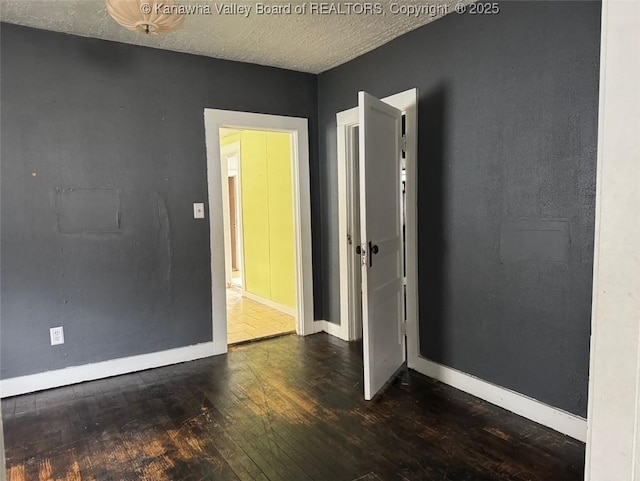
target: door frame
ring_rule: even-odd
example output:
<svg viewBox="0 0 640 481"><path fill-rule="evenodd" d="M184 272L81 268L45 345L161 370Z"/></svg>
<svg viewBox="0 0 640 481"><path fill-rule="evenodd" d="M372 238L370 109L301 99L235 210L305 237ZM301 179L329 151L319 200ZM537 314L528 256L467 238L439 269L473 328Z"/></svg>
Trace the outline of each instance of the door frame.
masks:
<svg viewBox="0 0 640 481"><path fill-rule="evenodd" d="M222 159L236 154L238 159L238 172L236 176L236 184L237 196L241 190L240 170L241 154L241 144L238 140L227 145L221 146L221 162L220 160L223 215L223 220L225 228L224 236L225 252L225 280L226 284L233 283L232 270L231 237L231 209L236 210L237 214L241 214L241 197L237 197L235 206L231 206L229 200L228 181L229 175L228 162L223 162ZM238 249L237 254L243 281L242 286L242 291L244 291L244 267L242 227L242 220L239 216L238 221L237 237Z"/></svg>
<svg viewBox="0 0 640 481"><path fill-rule="evenodd" d="M588 404L586 442L585 481L598 481L614 479L639 481L640 477L640 329L638 319L640 308L640 287L638 246L640 242L640 213L628 207L640 203L638 160L638 111L640 96L637 86L640 81L640 59L628 45L637 44L640 34L636 26L640 15L640 3L612 0L602 0L596 184L595 229Z"/></svg>
<svg viewBox="0 0 640 481"><path fill-rule="evenodd" d="M418 89L414 88L380 99L384 102L400 110L405 117L405 163L406 177L405 232L406 282L406 303L407 365L414 369L419 357L418 296L417 261L417 111ZM357 335L356 325L350 315L349 286L348 240L347 185L347 157L353 154L353 137L353 128L358 125L358 107L336 113L338 150L338 184L339 212L338 217L339 229L340 301L340 338L347 340L355 340Z"/></svg>
<svg viewBox="0 0 640 481"><path fill-rule="evenodd" d="M345 123L345 128L339 129L338 140L339 145L345 143L344 158L344 178L345 193L344 208L346 229L345 234L341 235L341 239L347 239L346 244L340 246L346 250L346 279L345 286L348 303L347 312L348 326L348 336L347 340L352 341L362 338L363 333L362 310L362 305L352 301L352 294L361 289L362 281L361 256L355 253L356 240L360 238L360 212L355 213L354 204L360 202L359 187L359 172L360 164L355 158L359 151L359 136L358 132L359 122L357 109L341 117L341 121ZM353 183L354 179L358 181L357 195ZM358 172L354 169L357 162Z"/></svg>
<svg viewBox="0 0 640 481"><path fill-rule="evenodd" d="M305 336L314 333L311 219L310 196L308 119L303 118L205 108L204 114L207 162L207 170L210 234L212 306L212 321L214 354L226 353L228 349L227 325L226 284L226 255L224 239L223 199L221 157L219 130L222 127L242 129L283 132L291 134L292 144L294 213L294 223L296 259L296 334Z"/></svg>

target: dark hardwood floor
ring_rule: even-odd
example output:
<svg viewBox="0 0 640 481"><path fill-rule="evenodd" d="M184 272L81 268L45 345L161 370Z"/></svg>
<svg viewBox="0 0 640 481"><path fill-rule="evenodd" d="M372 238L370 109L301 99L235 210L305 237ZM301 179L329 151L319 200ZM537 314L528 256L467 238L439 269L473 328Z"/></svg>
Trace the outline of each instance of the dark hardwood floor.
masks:
<svg viewBox="0 0 640 481"><path fill-rule="evenodd" d="M411 480L485 481L494 480L563 481L582 480L585 445L416 373L405 370L375 402L364 402L362 392L362 360L358 347L321 334L304 338L289 336L231 348L228 355L7 399L2 402L9 481L84 480L106 481L295 480L364 481Z"/></svg>

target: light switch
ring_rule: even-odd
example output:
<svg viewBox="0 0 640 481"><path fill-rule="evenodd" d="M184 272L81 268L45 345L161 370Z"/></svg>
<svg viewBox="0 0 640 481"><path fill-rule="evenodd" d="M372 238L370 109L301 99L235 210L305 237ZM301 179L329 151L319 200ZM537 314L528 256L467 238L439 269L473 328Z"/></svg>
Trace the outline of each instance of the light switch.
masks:
<svg viewBox="0 0 640 481"><path fill-rule="evenodd" d="M194 203L193 206L194 215L194 219L201 219L205 217L204 212L204 203Z"/></svg>

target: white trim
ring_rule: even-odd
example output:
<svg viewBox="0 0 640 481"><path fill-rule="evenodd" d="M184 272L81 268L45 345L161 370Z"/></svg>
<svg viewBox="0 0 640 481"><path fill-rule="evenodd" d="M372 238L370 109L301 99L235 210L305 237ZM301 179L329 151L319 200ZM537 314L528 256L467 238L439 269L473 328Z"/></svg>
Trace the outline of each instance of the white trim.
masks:
<svg viewBox="0 0 640 481"><path fill-rule="evenodd" d="M286 132L292 134L294 209L296 256L297 302L297 322L296 331L300 336L314 333L313 306L313 290L309 160L308 119L302 118L212 109L204 109L205 131L206 140L211 260L213 342L227 342L227 326L225 272L225 258L224 249L219 248L224 242L221 183L219 127L226 127L257 130Z"/></svg>
<svg viewBox="0 0 640 481"><path fill-rule="evenodd" d="M585 466L585 481L606 481L611 480L640 481L640 296L640 257L637 252L640 241L640 213L636 207L640 200L638 160L640 156L640 141L638 137L640 102L640 58L637 53L640 36L640 3L636 1L602 0L597 161L596 167L595 228L588 407L588 432Z"/></svg>
<svg viewBox="0 0 640 481"><path fill-rule="evenodd" d="M355 340L359 337L355 334L355 321L350 318L350 282L352 277L349 271L349 248L355 248L356 243L349 245L347 240L348 230L348 191L347 181L348 177L347 168L348 159L352 155L349 130L358 124L358 107L336 113L337 127L338 190L339 206L338 216L339 230L339 257L340 291L340 318L341 338L347 340Z"/></svg>
<svg viewBox="0 0 640 481"><path fill-rule="evenodd" d="M230 287L233 285L232 257L231 246L231 237L230 212L231 208L229 200L229 193L228 180L229 176L228 163L228 158L235 154L238 158L238 164L240 164L241 154L241 145L240 141L236 141L221 147L221 157L225 159L225 162L220 161L221 175L222 201L223 213L225 257L225 278L227 286ZM238 167L238 177L240 169ZM232 207L237 210L236 206ZM240 264L243 268L243 263ZM242 275L245 275L243 270Z"/></svg>
<svg viewBox="0 0 640 481"><path fill-rule="evenodd" d="M297 310L294 308L280 304L269 299L264 298L260 296L245 290L242 295L247 298L251 300L264 305L273 309L281 312L295 317L297 314Z"/></svg>
<svg viewBox="0 0 640 481"><path fill-rule="evenodd" d="M382 101L400 110L405 116L406 150L405 158L406 178L406 190L405 221L407 280L407 338L408 366L413 368L419 355L418 308L417 245L417 106L418 92L415 88L381 99ZM336 114L338 146L338 187L339 209L338 213L339 231L340 301L340 316L341 338L354 340L352 332L350 338L349 306L348 263L347 226L347 185L346 159L349 154L346 129L358 124L358 107Z"/></svg>
<svg viewBox="0 0 640 481"><path fill-rule="evenodd" d="M578 440L584 442L587 436L587 421L583 418L553 407L534 399L467 374L422 358L418 358L414 369L419 372L500 407Z"/></svg>
<svg viewBox="0 0 640 481"><path fill-rule="evenodd" d="M343 330L340 325L324 320L316 320L314 323L314 332L317 333L324 332L345 341L349 341L348 337L345 337Z"/></svg>
<svg viewBox="0 0 640 481"><path fill-rule="evenodd" d="M348 280L349 298L353 298L354 294L362 291L362 279L361 256L356 253L354 241L362 242L359 209L356 216L355 205L359 206L360 188L359 181L347 186L347 206L349 210L347 220L352 240L347 253L348 260L347 264L349 276ZM359 170L361 166L359 160L354 154L359 154L359 139L356 134L357 124L346 129L347 137L347 180L359 178ZM363 327L361 295L360 302L350 302L349 311L351 322L348 322L349 328L349 337L351 341L362 339L364 334Z"/></svg>
<svg viewBox="0 0 640 481"><path fill-rule="evenodd" d="M211 341L199 344L146 354L138 355L43 372L35 374L0 380L0 397L3 398L89 381L185 362L212 356L226 352L226 344L223 351Z"/></svg>
<svg viewBox="0 0 640 481"><path fill-rule="evenodd" d="M238 161L238 168L236 178L236 217L238 226L237 237L238 260L240 265L241 279L241 291L244 293L246 286L246 274L244 254L244 231L243 220L242 187L241 160L241 150L240 153L240 157Z"/></svg>

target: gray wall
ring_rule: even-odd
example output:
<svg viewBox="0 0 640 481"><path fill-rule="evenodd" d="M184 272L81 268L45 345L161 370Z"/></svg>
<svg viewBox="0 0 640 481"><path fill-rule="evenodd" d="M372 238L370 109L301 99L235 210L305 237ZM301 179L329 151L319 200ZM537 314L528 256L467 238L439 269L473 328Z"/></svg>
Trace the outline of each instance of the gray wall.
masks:
<svg viewBox="0 0 640 481"><path fill-rule="evenodd" d="M203 117L205 107L309 117L312 172L317 177L317 78L313 75L96 40L1 24L1 148L2 308L0 376L5 378L193 344L211 340L210 252L208 220L193 220L192 202L207 202L206 160ZM64 325L66 344L50 347L49 327ZM314 182L313 203L318 206L318 188ZM314 208L314 229L319 218ZM314 296L321 302L321 291Z"/></svg>
<svg viewBox="0 0 640 481"><path fill-rule="evenodd" d="M310 121L315 318L339 322L339 306L335 113L354 106L358 89L380 96L419 87L419 260L421 351L424 356L582 416L586 413L593 234L600 2L503 2L497 16L450 15L318 77L287 71L71 36L1 24L1 133L2 323L0 376L5 378L211 340L208 223L192 219L191 202L206 201L206 163L202 108L209 107L309 117ZM56 348L49 347L48 327L64 325L67 343Z"/></svg>
<svg viewBox="0 0 640 481"><path fill-rule="evenodd" d="M541 2L501 2L498 16L451 15L401 37L372 52L318 76L318 91L322 199L322 247L325 319L339 321L338 224L335 113L356 105L358 89L381 97L415 87L419 88L418 195L418 249L419 305L421 353L428 358L582 416L586 416L591 297L599 63L600 3L595 1Z"/></svg>

